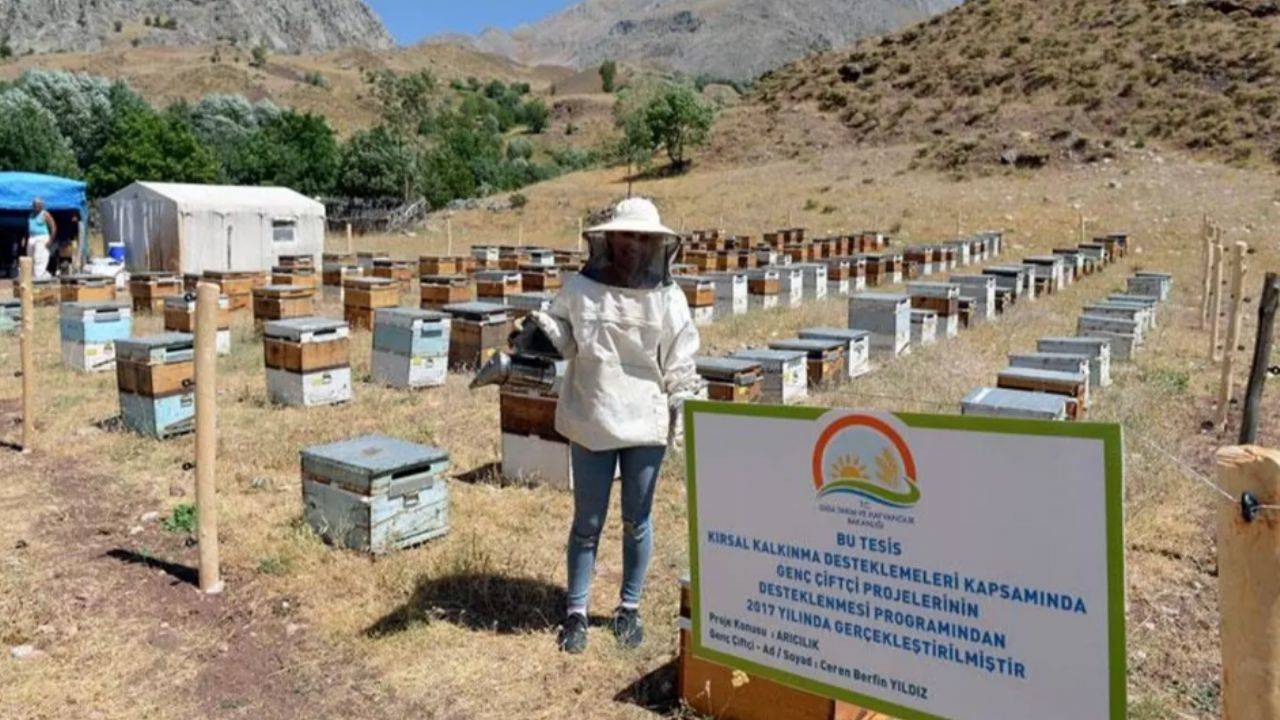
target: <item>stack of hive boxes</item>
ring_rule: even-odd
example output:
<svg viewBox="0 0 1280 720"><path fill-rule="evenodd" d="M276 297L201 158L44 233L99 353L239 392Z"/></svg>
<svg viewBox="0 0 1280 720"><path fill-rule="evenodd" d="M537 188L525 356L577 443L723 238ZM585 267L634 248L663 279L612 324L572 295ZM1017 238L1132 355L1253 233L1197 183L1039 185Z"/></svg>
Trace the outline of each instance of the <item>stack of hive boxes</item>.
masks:
<svg viewBox="0 0 1280 720"><path fill-rule="evenodd" d="M129 338L132 333L132 314L129 305L121 302L97 302L93 303L63 303L60 309L59 323L61 340L61 357L65 365L84 372L110 371L115 367L115 341Z"/></svg>
<svg viewBox="0 0 1280 720"><path fill-rule="evenodd" d="M446 380L449 350L450 318L445 313L406 308L379 309L375 315L373 339L372 372L374 379L393 387L410 389L443 385Z"/></svg>
<svg viewBox="0 0 1280 720"><path fill-rule="evenodd" d="M58 279L48 279L40 280L32 281L32 300L34 306L57 306L61 301L61 289ZM21 296L21 284L16 289L19 299Z"/></svg>
<svg viewBox="0 0 1280 720"><path fill-rule="evenodd" d="M758 402L762 398L764 377L760 363L736 358L695 357L696 371L706 383L708 398L716 401L746 403Z"/></svg>
<svg viewBox="0 0 1280 720"><path fill-rule="evenodd" d="M716 301L716 286L711 279L700 276L677 276L675 279L684 294L695 325L702 326L710 324L714 320Z"/></svg>
<svg viewBox="0 0 1280 720"><path fill-rule="evenodd" d="M896 357L908 352L911 339L912 325L910 298L906 294L868 293L855 294L849 298L848 328L870 332L871 351L883 356Z"/></svg>
<svg viewBox="0 0 1280 720"><path fill-rule="evenodd" d="M764 374L761 397L763 402L771 404L796 404L808 398L807 384L807 353L802 351L759 349L740 350L730 356L735 359L744 360L759 364Z"/></svg>
<svg viewBox="0 0 1280 720"><path fill-rule="evenodd" d="M504 303L508 296L522 292L522 276L518 271L498 270L488 270L475 272L476 292L477 300L501 304Z"/></svg>
<svg viewBox="0 0 1280 720"><path fill-rule="evenodd" d="M260 325L270 321L309 316L314 314L314 288L300 285L267 285L252 289L253 305L253 316L256 324Z"/></svg>
<svg viewBox="0 0 1280 720"><path fill-rule="evenodd" d="M267 390L271 401L280 405L308 407L346 402L352 398L352 383L349 354L349 328L346 322L317 317L308 317L267 322L263 329Z"/></svg>
<svg viewBox="0 0 1280 720"><path fill-rule="evenodd" d="M305 262L300 262L295 265L281 265L272 268L271 285L286 285L309 289L315 291L319 289L321 278L317 275L313 266Z"/></svg>
<svg viewBox="0 0 1280 720"><path fill-rule="evenodd" d="M196 297L192 292L165 297L164 316L164 326L167 331L191 334L195 334L196 318ZM231 321L230 300L225 296L219 296L218 323L216 335L216 351L218 355L228 355L231 350Z"/></svg>
<svg viewBox="0 0 1280 720"><path fill-rule="evenodd" d="M748 289L749 307L754 310L769 309L778 307L780 294L780 270L771 266L754 270L748 272Z"/></svg>
<svg viewBox="0 0 1280 720"><path fill-rule="evenodd" d="M809 389L817 390L845 382L849 378L845 358L846 341L841 339L815 338L799 338L773 341L769 343L770 349L782 351L796 351L804 353L806 357L806 375Z"/></svg>
<svg viewBox="0 0 1280 720"><path fill-rule="evenodd" d="M445 306L442 311L451 316L451 328L449 350L449 368L455 370L475 369L483 365L497 352L506 348L512 327L511 308L505 305L478 301Z"/></svg>
<svg viewBox="0 0 1280 720"><path fill-rule="evenodd" d="M434 274L420 276L420 308L424 310L439 310L447 305L467 302L474 299L472 284L468 276L461 274Z"/></svg>
<svg viewBox="0 0 1280 720"><path fill-rule="evenodd" d="M744 272L736 271L718 272L707 275L706 279L714 284L714 316L719 317L725 317L747 313L749 307L748 292L748 275Z"/></svg>
<svg viewBox="0 0 1280 720"><path fill-rule="evenodd" d="M523 391L503 391L500 396L500 419L502 438L502 475L509 482L530 485L546 485L568 491L574 487L569 441L555 429L555 414L558 401L558 384L563 374L565 363L560 361L556 366L557 386L545 392Z"/></svg>
<svg viewBox="0 0 1280 720"><path fill-rule="evenodd" d="M317 534L333 545L377 555L412 546L443 535L449 531L448 453L439 448L414 444L380 435L370 435L354 439L305 449L301 453L302 496L305 520Z"/></svg>
<svg viewBox="0 0 1280 720"><path fill-rule="evenodd" d="M871 332L861 330L821 327L800 330L799 337L803 339L820 339L841 341L845 346L845 363L849 380L867 373L871 370L869 359Z"/></svg>
<svg viewBox="0 0 1280 720"><path fill-rule="evenodd" d="M387 258L378 258L373 261L372 276L395 281L401 293L410 292L414 276L414 266L410 261Z"/></svg>
<svg viewBox="0 0 1280 720"><path fill-rule="evenodd" d="M937 317L938 333L948 338L957 336L960 326L960 286L952 283L930 282L912 282L907 284L907 293L910 297L913 309L934 311Z"/></svg>
<svg viewBox="0 0 1280 720"><path fill-rule="evenodd" d="M116 371L122 420L125 426L140 434L162 440L193 431L195 416L194 359L194 336L184 333L167 333L134 339L116 340Z"/></svg>
<svg viewBox="0 0 1280 720"><path fill-rule="evenodd" d="M183 294L183 281L177 274L164 272L139 272L131 275L129 281L129 291L131 296L133 311L138 312L161 313L165 307L165 302L168 297L177 296Z"/></svg>
<svg viewBox="0 0 1280 720"><path fill-rule="evenodd" d="M388 278L366 277L349 277L344 280L344 318L351 327L367 329L372 329L376 310L398 306L400 299L400 288L396 281Z"/></svg>
<svg viewBox="0 0 1280 720"><path fill-rule="evenodd" d="M258 273L239 271L205 271L204 278L219 285L221 294L229 298L230 308L233 312L252 308L252 291L254 287L259 287L266 284L265 279ZM192 292L196 289L192 287L186 289Z"/></svg>

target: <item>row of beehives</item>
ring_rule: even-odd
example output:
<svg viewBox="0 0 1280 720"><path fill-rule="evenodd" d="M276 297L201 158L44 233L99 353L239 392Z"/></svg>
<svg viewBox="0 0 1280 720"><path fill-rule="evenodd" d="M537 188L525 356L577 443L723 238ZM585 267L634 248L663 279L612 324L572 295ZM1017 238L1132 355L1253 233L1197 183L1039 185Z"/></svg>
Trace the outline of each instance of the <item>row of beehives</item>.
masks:
<svg viewBox="0 0 1280 720"><path fill-rule="evenodd" d="M698 358L698 370L708 385L708 397L716 400L789 404L804 401L809 389L845 382L869 371L869 355L892 358L909 351L912 345L931 345L939 336L954 337L962 329L1003 312L1016 301L1053 292L1124 254L1128 238L1118 235L1107 241L1071 249L1057 249L1054 255L1028 257L1021 264L986 267L978 274L950 276L946 282L908 282L905 294L861 292L849 297L848 328L812 328L802 331L798 338L771 342L767 348L742 350L726 358Z"/></svg>
<svg viewBox="0 0 1280 720"><path fill-rule="evenodd" d="M1008 367L998 373L996 386L976 388L961 403L962 414L1057 420L1078 419L1084 415L1092 393L1110 384L1111 360L1130 360L1143 343L1145 334L1156 325L1158 305L1169 297L1173 279L1168 273L1141 271L1128 277L1125 293L1111 293L1103 300L1086 304L1077 320L1077 336L1039 338L1035 352L1010 354Z"/></svg>

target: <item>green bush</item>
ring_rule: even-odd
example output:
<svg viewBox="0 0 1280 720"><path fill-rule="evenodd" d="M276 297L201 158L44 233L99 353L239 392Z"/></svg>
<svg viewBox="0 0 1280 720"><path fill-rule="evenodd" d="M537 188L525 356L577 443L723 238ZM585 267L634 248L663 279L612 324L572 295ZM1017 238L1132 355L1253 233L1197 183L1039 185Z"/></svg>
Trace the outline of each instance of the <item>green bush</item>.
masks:
<svg viewBox="0 0 1280 720"><path fill-rule="evenodd" d="M0 92L0 168L13 169L47 174L79 176L79 169L70 144L61 133L51 112L21 90L15 88Z"/></svg>
<svg viewBox="0 0 1280 720"><path fill-rule="evenodd" d="M614 110L615 122L623 134L623 152L627 159L646 166L656 153L664 152L673 167L682 168L688 164L688 149L706 144L717 116L717 108L686 83L660 82L638 88L629 88L620 94Z"/></svg>
<svg viewBox="0 0 1280 720"><path fill-rule="evenodd" d="M527 205L528 201L527 197L521 193L514 193L508 198L512 208L518 210L523 208Z"/></svg>
<svg viewBox="0 0 1280 720"><path fill-rule="evenodd" d="M195 533L197 518L197 511L194 504L186 503L180 503L173 508L170 515L161 520L161 527L167 531L175 533L190 534Z"/></svg>
<svg viewBox="0 0 1280 720"><path fill-rule="evenodd" d="M599 66L599 72L602 82L602 90L606 93L613 93L615 89L615 84L617 69L616 63L612 60L606 60Z"/></svg>
<svg viewBox="0 0 1280 720"><path fill-rule="evenodd" d="M336 188L341 194L351 197L377 198L382 197L397 197L407 200L417 194L419 154L413 143L386 125L378 125L371 129L354 133L342 148Z"/></svg>
<svg viewBox="0 0 1280 720"><path fill-rule="evenodd" d="M218 164L212 153L201 144L189 127L180 118L159 114L149 108L133 108L116 119L108 133L107 142L86 174L90 193L96 197L106 196L137 180L202 183L215 183L219 176Z"/></svg>
<svg viewBox="0 0 1280 720"><path fill-rule="evenodd" d="M268 50L264 44L257 44L251 51L251 57L249 63L250 67L261 68L267 64L268 58Z"/></svg>
<svg viewBox="0 0 1280 720"><path fill-rule="evenodd" d="M236 184L256 184L288 187L308 196L319 196L332 191L337 176L339 161L339 151L336 135L322 116L285 110L253 132L230 159L225 171L229 179Z"/></svg>

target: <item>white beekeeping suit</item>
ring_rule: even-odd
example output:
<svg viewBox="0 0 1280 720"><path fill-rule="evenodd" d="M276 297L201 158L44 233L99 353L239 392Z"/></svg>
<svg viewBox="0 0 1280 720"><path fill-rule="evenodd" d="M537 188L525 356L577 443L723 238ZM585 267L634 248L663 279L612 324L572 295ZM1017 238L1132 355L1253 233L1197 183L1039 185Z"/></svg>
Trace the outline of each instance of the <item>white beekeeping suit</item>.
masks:
<svg viewBox="0 0 1280 720"><path fill-rule="evenodd" d="M556 415L556 429L568 439L592 451L650 445L678 444L681 426L679 414L684 400L695 395L702 385L693 360L701 342L683 293L671 279L670 268L679 242L675 233L661 224L656 207L647 200L635 198L620 202L610 222L585 231L592 251L584 270L566 283L547 312L534 312L529 317L545 332L568 362Z"/></svg>

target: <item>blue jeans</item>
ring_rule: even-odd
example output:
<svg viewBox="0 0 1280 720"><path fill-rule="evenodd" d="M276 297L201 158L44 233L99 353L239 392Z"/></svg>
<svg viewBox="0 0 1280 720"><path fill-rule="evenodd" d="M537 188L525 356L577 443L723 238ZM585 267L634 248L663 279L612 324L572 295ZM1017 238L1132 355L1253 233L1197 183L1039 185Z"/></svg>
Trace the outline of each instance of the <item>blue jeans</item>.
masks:
<svg viewBox="0 0 1280 720"><path fill-rule="evenodd" d="M573 443L571 450L574 484L574 517L567 549L568 571L568 608L570 612L586 612L599 541L607 512L616 468L620 468L622 481L621 508L623 523L623 578L620 603L629 607L636 607L640 600L652 551L651 511L656 483L666 450L665 446L642 446L595 452Z"/></svg>

